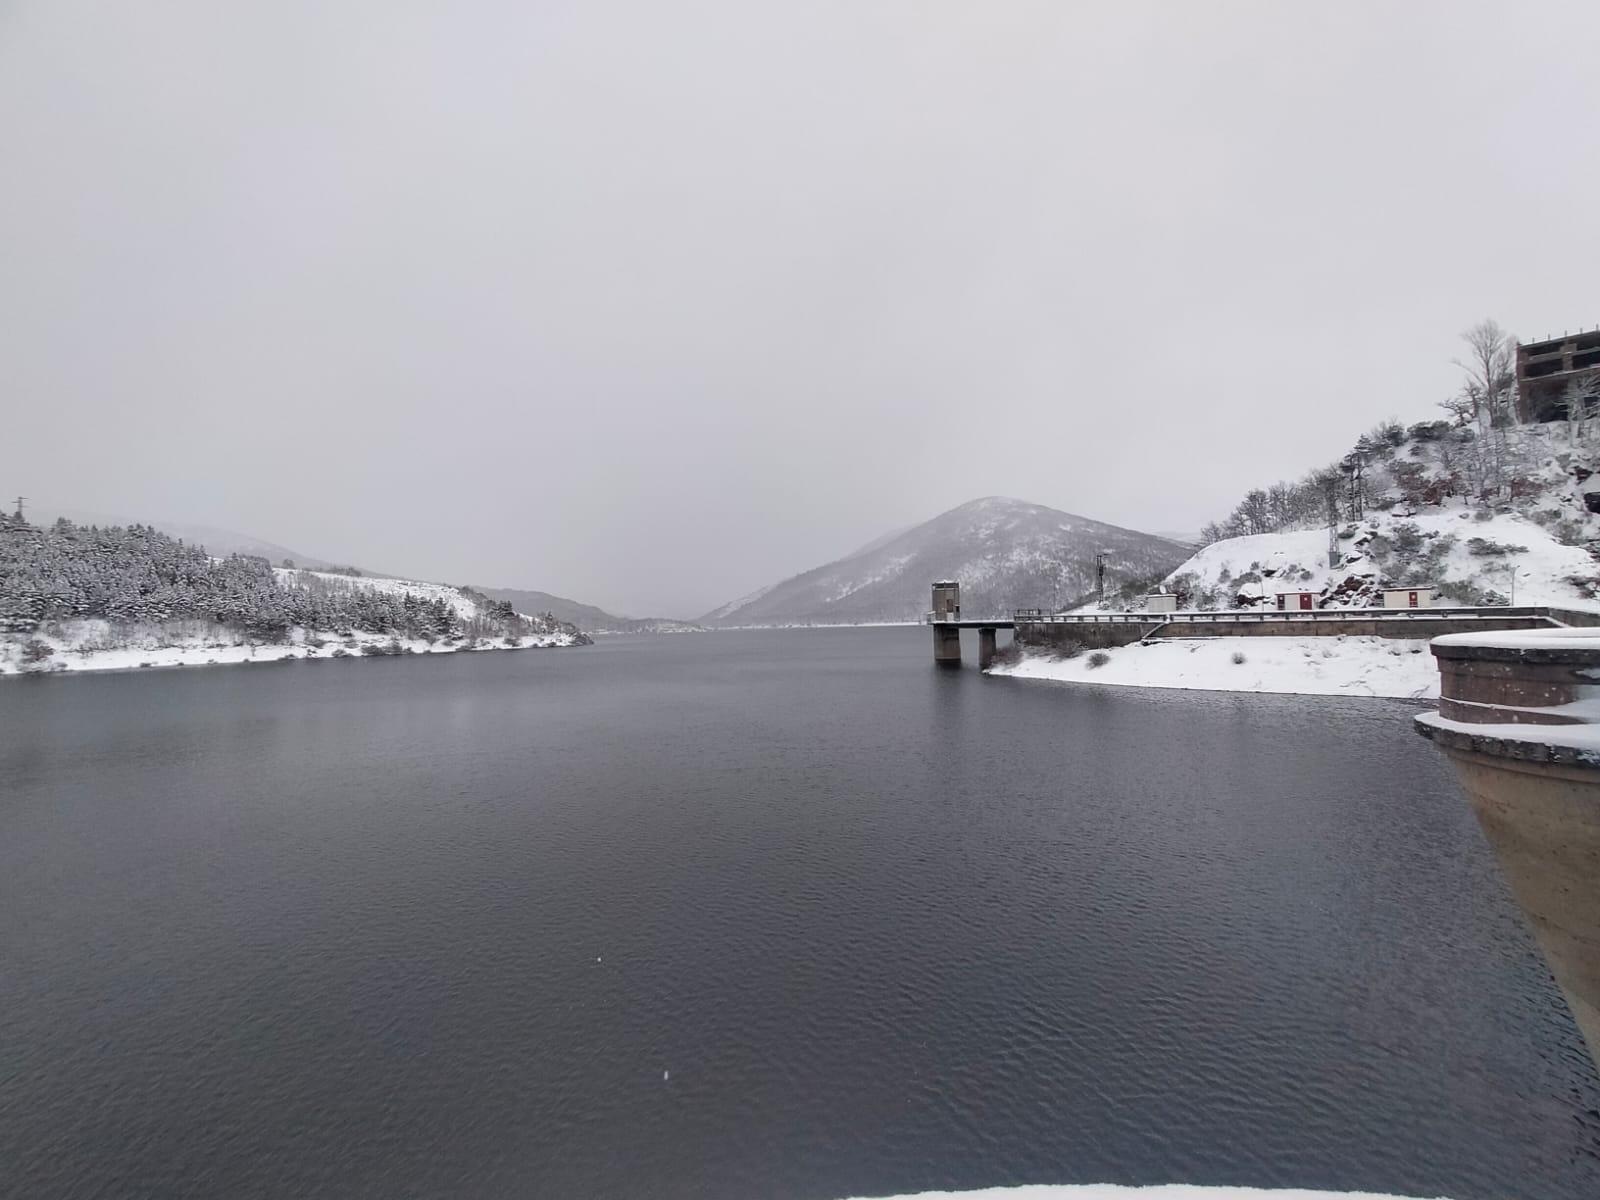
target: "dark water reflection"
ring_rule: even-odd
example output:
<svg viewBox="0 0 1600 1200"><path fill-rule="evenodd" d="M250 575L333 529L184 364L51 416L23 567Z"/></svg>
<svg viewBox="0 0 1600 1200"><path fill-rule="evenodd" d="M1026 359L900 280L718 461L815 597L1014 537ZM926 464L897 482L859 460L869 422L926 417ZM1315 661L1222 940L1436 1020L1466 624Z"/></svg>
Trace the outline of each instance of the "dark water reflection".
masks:
<svg viewBox="0 0 1600 1200"><path fill-rule="evenodd" d="M815 1197L1031 1182L1192 1182L1383 1190L1470 1200L1600 1196L1600 1086L1444 763L1407 731L1408 704L1052 687L934 670L923 630L862 630L661 637L574 651L283 665L18 682L0 688L0 1194L20 1196L564 1196Z"/></svg>

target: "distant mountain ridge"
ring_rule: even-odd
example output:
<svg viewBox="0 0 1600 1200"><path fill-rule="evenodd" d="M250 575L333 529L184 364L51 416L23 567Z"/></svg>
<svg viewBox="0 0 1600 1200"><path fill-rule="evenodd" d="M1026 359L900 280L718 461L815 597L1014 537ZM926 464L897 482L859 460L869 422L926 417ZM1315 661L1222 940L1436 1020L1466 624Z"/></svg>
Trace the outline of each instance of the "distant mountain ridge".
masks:
<svg viewBox="0 0 1600 1200"><path fill-rule="evenodd" d="M675 632L698 628L697 624L666 618L630 618L615 615L597 607L556 595L535 590L489 587L474 588L494 599L507 601L521 613L552 613L560 621L571 623L588 632L612 633Z"/></svg>
<svg viewBox="0 0 1600 1200"><path fill-rule="evenodd" d="M989 497L966 503L915 527L877 540L841 559L766 587L711 611L699 620L708 625L814 624L917 620L928 609L930 583L946 577L961 581L964 612L997 615L1022 606L1054 606L1074 601L1095 588L1095 554L1105 553L1107 592L1113 592L1127 582L1157 580L1188 557L1193 548L1169 539L1123 528L1013 498Z"/></svg>

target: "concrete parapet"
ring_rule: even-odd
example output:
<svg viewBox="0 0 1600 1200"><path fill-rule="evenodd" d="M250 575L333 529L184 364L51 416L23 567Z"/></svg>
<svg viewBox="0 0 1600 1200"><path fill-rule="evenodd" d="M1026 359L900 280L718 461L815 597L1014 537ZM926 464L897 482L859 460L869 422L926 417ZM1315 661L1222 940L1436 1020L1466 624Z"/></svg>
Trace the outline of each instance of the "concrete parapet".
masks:
<svg viewBox="0 0 1600 1200"><path fill-rule="evenodd" d="M1437 618L1407 617L1402 619L1377 617L1367 618L1355 617L1350 619L1293 622L1199 621L1170 624L1156 636L1189 637L1288 637L1365 636L1415 640L1430 639L1467 630L1478 631L1522 630L1551 628L1551 621L1540 617Z"/></svg>
<svg viewBox="0 0 1600 1200"><path fill-rule="evenodd" d="M1019 645L1041 647L1058 647L1074 645L1090 649L1104 649L1133 644L1160 625L1160 620L1152 619L1148 623L1130 622L1101 622L1059 623L1018 621L1015 627L1015 639Z"/></svg>

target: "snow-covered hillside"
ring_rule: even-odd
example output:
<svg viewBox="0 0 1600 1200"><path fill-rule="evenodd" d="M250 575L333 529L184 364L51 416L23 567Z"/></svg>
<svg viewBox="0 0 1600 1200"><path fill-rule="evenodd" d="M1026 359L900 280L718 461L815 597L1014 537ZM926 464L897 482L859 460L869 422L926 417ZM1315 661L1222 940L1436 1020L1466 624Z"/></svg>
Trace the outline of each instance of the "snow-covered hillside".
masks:
<svg viewBox="0 0 1600 1200"><path fill-rule="evenodd" d="M915 621L929 608L931 582L945 577L960 580L964 612L1002 613L1019 606L1050 606L1080 596L1094 588L1094 555L1105 553L1108 587L1114 589L1127 580L1155 580L1185 557L1188 547L1157 537L1014 499L990 497L962 505L912 529L875 541L852 555L748 595L699 619L707 625L772 625Z"/></svg>
<svg viewBox="0 0 1600 1200"><path fill-rule="evenodd" d="M1517 604L1598 609L1593 582L1600 567L1585 548L1559 543L1545 527L1517 513L1482 513L1448 510L1379 515L1342 525L1338 531L1338 565L1329 567L1327 530L1291 531L1229 539L1204 548L1169 576L1164 585L1187 600L1186 607L1241 609L1275 603L1275 592L1302 589L1316 592L1323 608L1365 608L1381 602L1378 587L1432 584L1438 589L1435 604L1508 604L1514 589Z"/></svg>
<svg viewBox="0 0 1600 1200"><path fill-rule="evenodd" d="M39 674L74 670L477 649L587 644L587 636L549 614L523 615L507 603L468 589L420 581L272 567L260 556L215 557L148 526L80 528L62 520L46 529L0 513L0 674Z"/></svg>
<svg viewBox="0 0 1600 1200"><path fill-rule="evenodd" d="M487 615L483 596L465 593L460 587L414 580L278 567L273 569L275 575L287 586L299 585L331 592L370 592L404 599L407 595L429 602L443 601L465 622Z"/></svg>
<svg viewBox="0 0 1600 1200"><path fill-rule="evenodd" d="M1408 431L1389 425L1363 439L1362 474L1313 473L1306 481L1254 493L1229 520L1232 526L1269 523L1275 511L1291 516L1286 528L1222 538L1198 551L1163 580L1183 609L1218 610L1271 608L1279 591L1311 591L1321 609L1358 609L1382 604L1381 587L1433 585L1436 606L1519 604L1600 612L1600 440L1565 424L1497 428L1481 440L1474 430L1424 422ZM1032 649L993 668L996 673L1022 678L1156 687L1429 698L1438 695L1437 668L1424 643L1362 636L1167 639L1100 652L1066 654ZM1314 516L1330 500L1339 510L1330 565L1329 529ZM1147 602L1138 598L1113 607L1138 609Z"/></svg>
<svg viewBox="0 0 1600 1200"><path fill-rule="evenodd" d="M1376 457L1360 517L1344 514L1335 527L1337 562L1330 566L1328 530L1324 524L1228 538L1204 547L1166 577L1165 587L1178 594L1183 608L1212 609L1252 608L1274 603L1275 592L1301 589L1315 591L1319 608L1353 608L1382 603L1376 591L1383 586L1434 585L1436 605L1506 604L1537 605L1600 610L1600 563L1593 552L1600 542L1600 490L1600 442L1571 437L1567 426L1545 425L1496 430L1506 483L1488 499L1475 499L1459 468L1460 445L1438 438L1406 438Z"/></svg>

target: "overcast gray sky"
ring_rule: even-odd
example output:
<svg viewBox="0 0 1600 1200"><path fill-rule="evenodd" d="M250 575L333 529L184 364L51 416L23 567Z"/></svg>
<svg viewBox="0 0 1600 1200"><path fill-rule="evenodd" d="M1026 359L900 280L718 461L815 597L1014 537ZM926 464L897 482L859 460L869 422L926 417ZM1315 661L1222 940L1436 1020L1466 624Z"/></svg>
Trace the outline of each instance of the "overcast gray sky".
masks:
<svg viewBox="0 0 1600 1200"><path fill-rule="evenodd" d="M56 505L226 526L320 554L451 581L543 588L634 614L691 615L973 497L1005 493L1136 528L1186 531L1226 512L1243 490L1327 461L1379 418L1423 419L1455 385L1458 331L1489 314L1526 338L1600 322L1600 155L1595 154L1600 4L1074 2L467 2L0 0L0 489Z"/></svg>

